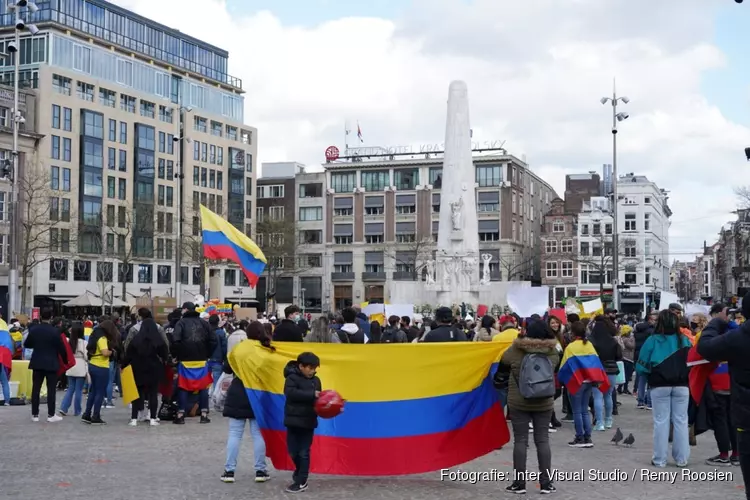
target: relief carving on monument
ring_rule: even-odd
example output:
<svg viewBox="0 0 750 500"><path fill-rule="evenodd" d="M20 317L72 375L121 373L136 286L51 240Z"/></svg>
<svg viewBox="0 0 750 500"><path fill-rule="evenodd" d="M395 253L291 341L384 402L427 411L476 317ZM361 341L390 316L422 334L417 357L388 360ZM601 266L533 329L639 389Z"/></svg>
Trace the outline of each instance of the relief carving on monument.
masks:
<svg viewBox="0 0 750 500"><path fill-rule="evenodd" d="M435 261L433 260L428 260L426 263L426 268L427 272L426 279L426 284L431 285L435 283Z"/></svg>

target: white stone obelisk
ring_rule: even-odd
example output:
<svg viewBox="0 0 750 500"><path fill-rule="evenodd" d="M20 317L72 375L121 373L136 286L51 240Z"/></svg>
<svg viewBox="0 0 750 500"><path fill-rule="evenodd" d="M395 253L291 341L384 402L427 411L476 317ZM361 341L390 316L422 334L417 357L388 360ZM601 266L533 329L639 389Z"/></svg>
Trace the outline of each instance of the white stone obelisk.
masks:
<svg viewBox="0 0 750 500"><path fill-rule="evenodd" d="M447 306L472 300L478 294L479 270L478 225L477 221L475 191L475 170L472 159L471 130L469 116L468 91L465 82L455 81L450 84L447 108L446 131L442 177L440 215L436 261L436 282L439 304Z"/></svg>

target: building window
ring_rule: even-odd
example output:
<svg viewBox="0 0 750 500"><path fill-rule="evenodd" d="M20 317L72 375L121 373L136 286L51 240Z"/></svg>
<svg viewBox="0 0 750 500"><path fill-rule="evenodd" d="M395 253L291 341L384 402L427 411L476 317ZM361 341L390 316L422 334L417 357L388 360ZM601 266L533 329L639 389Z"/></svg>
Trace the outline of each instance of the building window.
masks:
<svg viewBox="0 0 750 500"><path fill-rule="evenodd" d="M481 192L477 193L477 212L499 212L499 207L500 199L498 190L493 192ZM438 204L438 208L437 213L439 213L439 201Z"/></svg>
<svg viewBox="0 0 750 500"><path fill-rule="evenodd" d="M331 173L331 186L335 193L352 193L356 185L356 172L345 172L343 173Z"/></svg>
<svg viewBox="0 0 750 500"><path fill-rule="evenodd" d="M173 123L173 114L172 109L168 107L163 105L159 105L159 120L163 122L169 123Z"/></svg>
<svg viewBox="0 0 750 500"><path fill-rule="evenodd" d="M53 88L56 92L61 94L71 96L72 79L58 75L53 75Z"/></svg>
<svg viewBox="0 0 750 500"><path fill-rule="evenodd" d="M140 264L138 267L138 283L147 284L152 283L152 265L144 264Z"/></svg>
<svg viewBox="0 0 750 500"><path fill-rule="evenodd" d="M70 162L72 157L72 142L70 138L63 138L63 161L65 161Z"/></svg>
<svg viewBox="0 0 750 500"><path fill-rule="evenodd" d="M553 253L557 253L558 243L556 240L549 240L545 241L545 253L551 254Z"/></svg>
<svg viewBox="0 0 750 500"><path fill-rule="evenodd" d="M205 133L207 132L207 120L204 118L195 115L194 120L194 130Z"/></svg>
<svg viewBox="0 0 750 500"><path fill-rule="evenodd" d="M101 114L83 110L83 135L99 139L103 139L103 117Z"/></svg>
<svg viewBox="0 0 750 500"><path fill-rule="evenodd" d="M651 202L651 198L649 197L645 197L644 199L644 203L646 204L650 204Z"/></svg>
<svg viewBox="0 0 750 500"><path fill-rule="evenodd" d="M155 104L149 101L141 100L140 103L140 115L145 117L154 118L155 116Z"/></svg>
<svg viewBox="0 0 750 500"><path fill-rule="evenodd" d="M120 94L120 109L134 114L136 113L136 98L125 94Z"/></svg>
<svg viewBox="0 0 750 500"><path fill-rule="evenodd" d="M265 186L258 186L257 191L257 198L261 199L276 198L284 198L284 185L269 185Z"/></svg>
<svg viewBox="0 0 750 500"><path fill-rule="evenodd" d="M593 223L595 224L592 224L592 234L596 236L602 235L601 234L601 225L597 223Z"/></svg>
<svg viewBox="0 0 750 500"><path fill-rule="evenodd" d="M318 198L323 196L323 185L319 183L315 184L301 184L299 187L299 198Z"/></svg>
<svg viewBox="0 0 750 500"><path fill-rule="evenodd" d="M350 244L352 243L353 232L353 228L352 224L334 224L334 243L339 245Z"/></svg>
<svg viewBox="0 0 750 500"><path fill-rule="evenodd" d="M108 107L115 108L116 102L116 92L100 87L99 92L99 103L104 106Z"/></svg>
<svg viewBox="0 0 750 500"><path fill-rule="evenodd" d="M558 274L558 263L556 262L546 262L546 277L549 278L557 278Z"/></svg>
<svg viewBox="0 0 750 500"><path fill-rule="evenodd" d="M412 243L416 241L416 224L413 222L396 222L395 232L396 234L396 243Z"/></svg>
<svg viewBox="0 0 750 500"><path fill-rule="evenodd" d="M126 122L120 122L120 143L123 144L127 144L127 134L128 130Z"/></svg>
<svg viewBox="0 0 750 500"><path fill-rule="evenodd" d="M633 285L637 283L637 275L636 273L632 273L626 272L624 275L624 280L626 284L633 284Z"/></svg>
<svg viewBox="0 0 750 500"><path fill-rule="evenodd" d="M573 262L571 261L562 261L561 264L561 276L564 278L569 277L573 277Z"/></svg>
<svg viewBox="0 0 750 500"><path fill-rule="evenodd" d="M590 234L589 225L587 224L582 224L581 227L581 235L586 236L587 236Z"/></svg>
<svg viewBox="0 0 750 500"><path fill-rule="evenodd" d="M396 195L396 214L412 214L416 213L416 195L412 194L408 194L404 195Z"/></svg>
<svg viewBox="0 0 750 500"><path fill-rule="evenodd" d="M564 232L565 230L565 225L563 221L559 220L555 220L553 223L553 232L558 233Z"/></svg>
<svg viewBox="0 0 750 500"><path fill-rule="evenodd" d="M322 207L301 207L299 210L299 221L319 221L323 220L323 216Z"/></svg>
<svg viewBox="0 0 750 500"><path fill-rule="evenodd" d="M269 216L271 220L275 220L279 221L284 219L284 206L273 206L269 207Z"/></svg>
<svg viewBox="0 0 750 500"><path fill-rule="evenodd" d="M644 231L649 231L650 229L650 213L645 213L644 216Z"/></svg>
<svg viewBox="0 0 750 500"><path fill-rule="evenodd" d="M91 74L91 48L83 46L79 44L73 44L74 51L73 52L73 69L81 72Z"/></svg>
<svg viewBox="0 0 750 500"><path fill-rule="evenodd" d="M364 189L369 192L376 191L382 191L389 185L390 179L389 171L361 171L361 184Z"/></svg>
<svg viewBox="0 0 750 500"><path fill-rule="evenodd" d="M211 121L211 135L217 136L220 137L222 136L222 126L221 122Z"/></svg>
<svg viewBox="0 0 750 500"><path fill-rule="evenodd" d="M399 169L394 171L394 184L398 190L414 190L419 183L419 169Z"/></svg>
<svg viewBox="0 0 750 500"><path fill-rule="evenodd" d="M384 239L384 223L380 222L376 223L365 223L364 228L364 234L366 243L374 244L375 243L383 243Z"/></svg>
<svg viewBox="0 0 750 500"><path fill-rule="evenodd" d="M51 138L51 157L54 159L60 159L60 137L58 136L52 135Z"/></svg>
<svg viewBox="0 0 750 500"><path fill-rule="evenodd" d="M226 269L224 273L224 286L233 287L237 286L236 285L236 270L232 269Z"/></svg>
<svg viewBox="0 0 750 500"><path fill-rule="evenodd" d="M434 189L440 189L442 182L442 167L430 167L429 172L429 184L433 186Z"/></svg>
<svg viewBox="0 0 750 500"><path fill-rule="evenodd" d="M627 231L637 231L636 213L626 213L625 216L625 226L624 230Z"/></svg>
<svg viewBox="0 0 750 500"><path fill-rule="evenodd" d="M61 125L61 107L58 105L53 105L52 108L52 128L55 129L60 129Z"/></svg>
<svg viewBox="0 0 750 500"><path fill-rule="evenodd" d="M605 225L605 235L612 235L613 233L613 224L609 223L608 223L606 224Z"/></svg>
<svg viewBox="0 0 750 500"><path fill-rule="evenodd" d="M82 99L90 102L94 102L94 86L90 84L83 82L79 81L77 84L77 93L78 97Z"/></svg>
<svg viewBox="0 0 750 500"><path fill-rule="evenodd" d="M573 251L573 240L567 239L569 240L562 240L561 243L561 252L564 253L572 253Z"/></svg>
<svg viewBox="0 0 750 500"><path fill-rule="evenodd" d="M488 165L484 166L476 166L476 181L479 185L479 187L493 187L500 186L502 179L502 167L499 165Z"/></svg>
<svg viewBox="0 0 750 500"><path fill-rule="evenodd" d="M589 256L590 254L590 246L589 242L581 242L580 245L580 255L583 256Z"/></svg>
<svg viewBox="0 0 750 500"><path fill-rule="evenodd" d="M637 249L636 242L632 240L628 240L626 241L625 242L625 246L624 251L625 257L632 258L638 257L637 256Z"/></svg>
<svg viewBox="0 0 750 500"><path fill-rule="evenodd" d="M67 281L68 277L68 261L64 259L51 259L49 269L50 269L49 278L52 281Z"/></svg>
<svg viewBox="0 0 750 500"><path fill-rule="evenodd" d="M478 233L479 241L500 241L500 231L499 220L478 220Z"/></svg>

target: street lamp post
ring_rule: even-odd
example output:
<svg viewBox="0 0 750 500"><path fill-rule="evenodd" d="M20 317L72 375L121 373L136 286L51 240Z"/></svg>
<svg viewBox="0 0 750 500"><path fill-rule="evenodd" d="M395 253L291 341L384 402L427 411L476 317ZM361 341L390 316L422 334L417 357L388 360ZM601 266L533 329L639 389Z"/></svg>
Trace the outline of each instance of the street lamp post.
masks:
<svg viewBox="0 0 750 500"><path fill-rule="evenodd" d="M612 107L612 127L611 131L613 141L612 145L613 189L613 206L612 208L613 218L613 305L616 310L619 305L619 294L617 286L619 282L619 245L618 222L618 186L617 163L617 143L618 123L629 118L629 114L625 112L618 112L617 107L620 102L624 104L629 103L629 99L625 96L618 97L613 87L613 93L611 97L603 97L599 100L603 105L610 103Z"/></svg>
<svg viewBox="0 0 750 500"><path fill-rule="evenodd" d="M177 223L177 238L175 248L175 296L177 303L178 308L182 299L182 290L181 273L183 244L182 246L183 227L185 215L184 200L184 156L185 158L184 144L192 141L185 137L185 114L191 112L192 108L188 106L180 106L178 110L178 133L174 138L174 142L177 142L178 168L174 175L177 182L177 190L178 194L177 199L178 206Z"/></svg>
<svg viewBox="0 0 750 500"><path fill-rule="evenodd" d="M20 225L20 217L18 201L19 195L18 191L19 169L19 128L25 121L20 111L19 106L20 45L20 35L22 31L26 30L33 35L39 31L35 25L26 23L22 15L25 8L26 14L37 12L38 8L33 2L25 0L19 0L8 5L8 9L15 13L15 32L14 41L7 48L8 52L13 54L14 62L14 80L12 120L13 124L12 174L10 179L11 183L10 226L9 306L8 320L14 314L22 312L23 304L19 304L19 266L18 249Z"/></svg>

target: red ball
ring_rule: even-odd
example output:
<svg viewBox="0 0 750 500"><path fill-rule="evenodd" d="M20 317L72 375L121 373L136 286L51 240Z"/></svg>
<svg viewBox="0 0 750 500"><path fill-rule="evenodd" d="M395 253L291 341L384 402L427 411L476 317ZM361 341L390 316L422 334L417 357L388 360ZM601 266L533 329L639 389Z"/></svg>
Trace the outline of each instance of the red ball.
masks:
<svg viewBox="0 0 750 500"><path fill-rule="evenodd" d="M319 417L327 419L336 417L343 411L345 402L339 393L334 390L323 390L320 394L315 403L315 411Z"/></svg>

